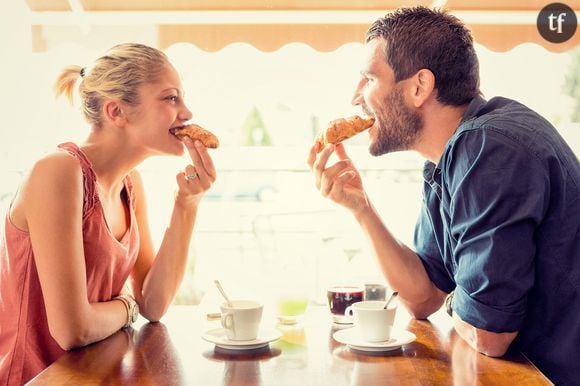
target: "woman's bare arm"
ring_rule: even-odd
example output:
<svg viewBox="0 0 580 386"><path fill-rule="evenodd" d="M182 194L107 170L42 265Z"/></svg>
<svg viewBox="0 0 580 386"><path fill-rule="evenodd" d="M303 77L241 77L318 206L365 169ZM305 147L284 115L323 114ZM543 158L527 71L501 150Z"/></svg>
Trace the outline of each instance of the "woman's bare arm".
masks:
<svg viewBox="0 0 580 386"><path fill-rule="evenodd" d="M28 231L30 235L47 315L49 328L52 336L64 350L85 345L105 338L121 328L127 321L127 312L120 300L100 303L89 303L86 284L86 273L82 229L83 191L83 178L81 168L76 160L66 154L55 154L38 161L23 185L20 193Z"/></svg>

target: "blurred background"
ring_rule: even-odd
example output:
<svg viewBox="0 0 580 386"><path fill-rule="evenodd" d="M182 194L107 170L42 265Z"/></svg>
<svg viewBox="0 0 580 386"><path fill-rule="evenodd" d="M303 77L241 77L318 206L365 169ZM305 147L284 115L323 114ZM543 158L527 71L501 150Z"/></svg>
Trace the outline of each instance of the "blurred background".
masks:
<svg viewBox="0 0 580 386"><path fill-rule="evenodd" d="M116 43L134 41L164 49L182 76L187 102L196 122L218 134L223 146L211 152L218 170L218 180L204 199L198 218L188 271L176 303L198 303L208 291L214 292L212 281L219 278L226 289L250 296L268 296L273 299L288 293L299 294L314 302L322 302L329 284L382 282L365 239L349 213L320 197L305 161L314 137L332 119L361 113L350 104L361 66L364 33L373 20L402 5L446 6L472 29L480 61L482 90L486 99L499 95L518 100L550 119L578 154L580 147L580 31L567 42L556 44L545 41L536 30L536 18L545 1L439 1L271 0L209 1L147 0L17 0L0 4L1 73L0 202L4 210L33 161L68 140L81 142L90 131L77 108L54 98L52 86L60 69L71 64L86 66ZM393 233L403 241L411 244L414 224L421 203L422 159L414 153L405 152L374 158L368 154L365 134L347 141L347 150L362 173L367 191ZM186 158L152 158L140 167L147 186L154 240L159 244L169 217L175 185L173 176L187 164ZM579 12L580 1L569 1L565 3Z"/></svg>

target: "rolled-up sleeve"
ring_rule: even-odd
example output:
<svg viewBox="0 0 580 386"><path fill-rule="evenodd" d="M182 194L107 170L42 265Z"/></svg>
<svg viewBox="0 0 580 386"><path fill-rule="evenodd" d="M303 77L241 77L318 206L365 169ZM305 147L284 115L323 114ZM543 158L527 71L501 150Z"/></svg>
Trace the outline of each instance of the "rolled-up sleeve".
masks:
<svg viewBox="0 0 580 386"><path fill-rule="evenodd" d="M483 130L464 131L447 153L444 166L446 179L443 183L442 199L447 209L446 259L450 259L454 268L455 294L453 300L453 309L465 321L475 327L495 332L508 332L520 330L525 317L527 298L534 283L535 230L540 222L546 205L549 186L547 177L537 170L545 170L537 166L538 159L521 149L524 145L489 126Z"/></svg>

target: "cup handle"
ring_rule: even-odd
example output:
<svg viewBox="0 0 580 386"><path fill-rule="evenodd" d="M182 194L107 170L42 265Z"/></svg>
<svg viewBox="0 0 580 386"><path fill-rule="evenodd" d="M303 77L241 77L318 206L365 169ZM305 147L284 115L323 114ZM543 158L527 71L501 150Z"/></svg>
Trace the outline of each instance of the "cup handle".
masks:
<svg viewBox="0 0 580 386"><path fill-rule="evenodd" d="M353 315L352 306L348 306L345 310L344 314L345 316L349 316L352 317Z"/></svg>
<svg viewBox="0 0 580 386"><path fill-rule="evenodd" d="M233 314L231 313L225 313L221 315L221 319L220 320L222 327L228 330L234 330L233 319Z"/></svg>

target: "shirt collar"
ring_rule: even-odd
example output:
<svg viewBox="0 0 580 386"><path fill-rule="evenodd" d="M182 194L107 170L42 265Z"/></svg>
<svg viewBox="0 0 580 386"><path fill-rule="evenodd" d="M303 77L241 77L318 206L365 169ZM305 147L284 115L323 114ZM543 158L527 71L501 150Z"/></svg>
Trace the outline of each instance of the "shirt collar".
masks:
<svg viewBox="0 0 580 386"><path fill-rule="evenodd" d="M464 114L459 126L463 123L479 115L478 113L485 104L487 103L485 99L480 95L478 95L469 103L468 107L464 113Z"/></svg>
<svg viewBox="0 0 580 386"><path fill-rule="evenodd" d="M467 108L455 132L457 134L460 130L462 124L479 115L479 112L487 102L481 95L479 95L472 99ZM436 164L430 161L426 161L424 165L423 175L425 180L429 182L433 180L432 176L436 173L440 172L440 168L439 163Z"/></svg>

